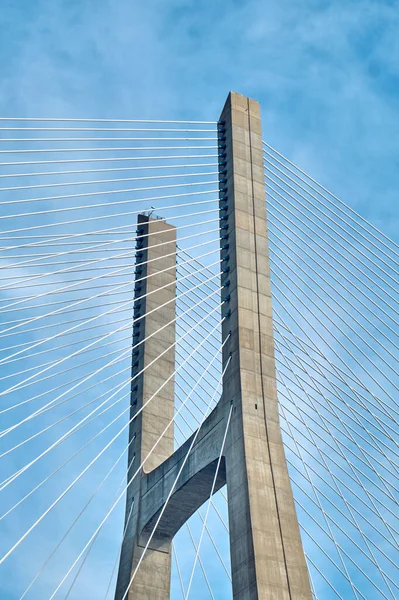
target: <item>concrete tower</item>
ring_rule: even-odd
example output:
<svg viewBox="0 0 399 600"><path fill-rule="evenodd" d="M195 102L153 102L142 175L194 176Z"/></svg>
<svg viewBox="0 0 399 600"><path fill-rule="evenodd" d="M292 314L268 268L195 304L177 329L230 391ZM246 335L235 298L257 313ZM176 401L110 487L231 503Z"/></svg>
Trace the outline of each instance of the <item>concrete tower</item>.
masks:
<svg viewBox="0 0 399 600"><path fill-rule="evenodd" d="M221 282L227 286L229 300L222 307L227 316L222 325L224 366L230 361L224 376L222 397L202 426L169 501L165 504L193 438L173 453L173 430L172 425L129 488L126 511L126 534L122 552L115 600L121 600L154 525L162 514L157 528L131 587L127 598L134 600L168 600L170 593L170 542L187 519L209 498L231 405L232 414L215 489L227 484L233 593L234 600L312 600L311 592L280 430L276 386L269 261L260 108L257 102L236 93L230 93L221 115L219 126L221 180L226 180L220 195L220 211L225 237L220 243L224 268ZM141 217L140 225L143 229L143 248L140 252L143 262L152 260L136 274L143 283L138 295L150 290L155 292L134 307L136 316L171 302L142 319L134 340L140 340L159 329L159 333L140 346L139 354L133 356L133 368L148 364L174 342L174 325L167 325L174 316L175 229L163 222ZM131 427L131 436L136 436L130 447L129 460L133 460L130 477L144 459L173 416L173 385L174 353L171 349L139 377L132 390L132 412L136 410L165 382L161 395L154 397Z"/></svg>

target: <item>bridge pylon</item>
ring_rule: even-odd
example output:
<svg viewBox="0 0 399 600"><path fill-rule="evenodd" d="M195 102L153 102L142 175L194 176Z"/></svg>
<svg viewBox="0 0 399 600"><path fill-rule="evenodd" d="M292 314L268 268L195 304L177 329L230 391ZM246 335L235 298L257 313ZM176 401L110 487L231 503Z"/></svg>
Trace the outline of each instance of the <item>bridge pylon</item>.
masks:
<svg viewBox="0 0 399 600"><path fill-rule="evenodd" d="M173 428L151 459L145 462L139 476L135 477L127 497L124 545L122 549L115 600L170 600L170 548L173 537L194 512L209 498L213 484L215 492L227 483L233 600L311 600L312 596L281 436L276 385L272 310L260 106L253 100L231 91L222 112L218 127L220 154L220 212L223 231L221 242L223 305L224 319L222 325L224 379L221 398L198 432L173 453ZM142 343L139 353L133 357L134 368L140 369L162 353L164 344L174 343L174 324L160 329L174 319L174 301L175 256L170 248L176 243L175 230L163 222L141 217L140 224L143 228L143 261L168 274L151 274L143 268L136 276L154 291L149 297L134 310L137 315L159 308L142 319L135 338L143 340L156 328L160 333ZM173 415L173 385L174 353L172 348L164 360L164 355L136 379L132 392L132 412L145 405L140 418L133 420L130 434L129 459L132 463L129 478L164 430ZM162 395L145 404L163 381ZM141 555L158 521L157 527L143 559ZM222 458L215 483L216 466L222 453ZM132 576L140 559L141 563L133 580ZM165 288L171 300L166 306ZM152 251L156 260L148 263ZM163 235L169 243L161 245ZM223 445L228 420L227 436Z"/></svg>

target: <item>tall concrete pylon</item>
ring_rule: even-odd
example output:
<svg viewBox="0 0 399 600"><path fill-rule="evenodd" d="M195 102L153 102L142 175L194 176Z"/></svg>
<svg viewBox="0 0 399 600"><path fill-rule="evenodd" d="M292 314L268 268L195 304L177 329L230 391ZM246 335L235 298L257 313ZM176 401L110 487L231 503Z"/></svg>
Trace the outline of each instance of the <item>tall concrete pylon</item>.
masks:
<svg viewBox="0 0 399 600"><path fill-rule="evenodd" d="M221 148L220 167L221 180L226 180L220 195L221 220L226 238L221 241L222 283L229 299L223 305L225 318L222 325L224 378L222 395L216 407L203 424L178 479L174 484L194 436L174 452L171 439L134 481L127 499L126 534L121 557L115 600L122 600L136 566L155 524L159 520L158 526L129 591L129 600L170 600L170 544L175 534L196 510L209 498L229 415L232 407L231 418L215 487L215 492L227 483L233 600L312 600L311 591L280 430L276 385L269 260L260 107L256 101L232 92L228 97L221 115L218 129ZM145 452L165 427L156 421L158 415L170 420L173 413L173 384L171 378L168 390L148 416L146 427L139 422L131 428L136 436L133 445L144 459ZM146 371L137 385L137 407L147 400L145 386L155 389L173 373L174 359L172 349L165 366L157 368L155 386L150 381L152 374ZM145 316L143 329L152 331L173 319L173 300L161 316ZM148 220L147 240L149 248L161 241L159 236L168 235L175 240L173 227L153 237L152 220ZM170 267L170 249L167 244L158 248L158 271ZM153 346L148 357L146 341L140 355L144 361L163 350ZM153 308L165 303L165 299L161 295L153 300ZM164 281L154 275L151 286L165 285ZM164 222L158 222L158 227L168 228ZM151 432L151 443L145 439Z"/></svg>

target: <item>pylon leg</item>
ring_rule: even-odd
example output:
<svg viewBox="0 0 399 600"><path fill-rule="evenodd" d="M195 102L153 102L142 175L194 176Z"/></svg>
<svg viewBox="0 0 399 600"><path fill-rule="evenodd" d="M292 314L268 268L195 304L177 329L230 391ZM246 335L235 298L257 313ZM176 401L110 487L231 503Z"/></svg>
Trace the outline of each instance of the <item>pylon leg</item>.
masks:
<svg viewBox="0 0 399 600"><path fill-rule="evenodd" d="M231 354L231 368L227 369L223 385L223 395L226 401L233 402L233 416L226 446L226 474L229 504L230 542L234 600L311 600L311 592L280 430L276 387L270 280L260 108L257 102L235 93L231 93L222 112L219 137L225 139L225 157L221 169L227 182L221 195L222 223L228 225L228 241L222 241L222 257L227 270L223 275L222 283L229 281L227 288L230 299L224 309L230 315L223 325L223 339L229 338L224 348L224 364Z"/></svg>
<svg viewBox="0 0 399 600"><path fill-rule="evenodd" d="M159 439L174 416L174 385L175 355L174 348L168 349L175 341L176 249L176 228L162 221L139 215L138 220L138 233L133 338L132 376L144 370L143 374L132 380L131 401L131 418L151 399L130 425L129 440L135 439L129 446L129 465L128 482L144 460L143 468L130 485L127 493L125 526L126 532L122 548L115 600L122 600L147 541L138 529L143 481L147 473L152 471L174 452L174 432L173 423ZM169 540L161 540L155 535L130 586L128 598L136 600L168 600L170 596L171 544ZM145 313L150 313L147 317L140 319ZM139 342L149 337L143 344Z"/></svg>

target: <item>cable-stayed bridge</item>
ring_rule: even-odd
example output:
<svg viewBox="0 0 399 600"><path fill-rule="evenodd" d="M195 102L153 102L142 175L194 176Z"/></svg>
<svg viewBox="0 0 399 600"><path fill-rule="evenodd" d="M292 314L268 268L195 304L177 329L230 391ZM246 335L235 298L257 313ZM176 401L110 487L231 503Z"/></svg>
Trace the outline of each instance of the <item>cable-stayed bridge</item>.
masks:
<svg viewBox="0 0 399 600"><path fill-rule="evenodd" d="M1 599L171 598L392 599L399 597L398 536L398 245L262 139L256 103L235 94L218 122L63 119L1 119L1 227L0 438ZM292 489L296 513L289 508Z"/></svg>

